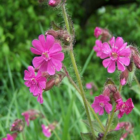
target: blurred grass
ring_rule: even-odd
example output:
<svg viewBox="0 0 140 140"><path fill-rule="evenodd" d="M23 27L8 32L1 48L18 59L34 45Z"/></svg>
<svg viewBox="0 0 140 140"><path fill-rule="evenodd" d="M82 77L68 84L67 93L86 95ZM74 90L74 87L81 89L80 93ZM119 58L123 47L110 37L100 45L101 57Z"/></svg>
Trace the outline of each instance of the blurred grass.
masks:
<svg viewBox="0 0 140 140"><path fill-rule="evenodd" d="M31 41L46 30L50 28L51 21L59 22L59 25L64 26L63 23L62 18L58 9L52 10L45 4L39 5L37 1L29 0L22 1L14 0L10 0L6 1L2 0L0 3L0 16L1 20L0 29L0 41L1 49L0 56L1 60L0 67L1 71L0 76L0 107L1 105L0 114L0 139L5 136L9 131L10 126L16 118L22 118L21 113L29 109L36 109L42 112L50 123L54 121L58 121L58 127L56 130L57 135L64 140L77 140L81 139L80 132L88 132L88 129L83 122L86 118L83 103L81 98L77 91L72 87L66 78L65 78L60 86L56 87L49 91L43 93L44 101L43 106L38 103L36 98L32 96L27 87L25 87L23 79L23 72L31 63L33 56L30 51ZM93 81L97 85L99 90L93 94L94 96L98 95L102 92L104 83L108 77L113 79L117 85L119 82L119 73L109 74L107 72L103 67L100 59L96 57L92 50L95 40L93 36L93 31L96 26L107 27L116 36L122 36L127 42L140 45L140 9L137 4L126 5L114 8L110 6L106 7L104 12L100 9L93 14L87 22L84 29L79 26L80 20L77 15L74 17L75 8L79 9L77 12L81 17L84 12L79 3L73 0L69 0L68 3L69 12L73 19L76 35L76 44L74 48L75 54L83 80L83 84ZM125 115L120 121L129 121L133 123L134 127L134 134L136 139L140 139L139 128L140 130L140 99L139 88L135 86L136 82L132 80L132 84L124 87L121 91L125 98L132 97L136 108L129 115ZM41 130L41 123L48 124L47 120L42 120L36 119L35 121L31 121L29 127L25 127L24 135L26 140L42 140L46 139ZM72 76L75 79L67 53L64 62ZM93 96L90 96L89 91L85 89L88 100L92 103L94 98ZM99 117L105 124L106 115ZM140 76L139 71L137 69L136 74L139 80ZM57 140L56 136L54 135L49 140ZM22 134L20 134L17 140L22 140Z"/></svg>

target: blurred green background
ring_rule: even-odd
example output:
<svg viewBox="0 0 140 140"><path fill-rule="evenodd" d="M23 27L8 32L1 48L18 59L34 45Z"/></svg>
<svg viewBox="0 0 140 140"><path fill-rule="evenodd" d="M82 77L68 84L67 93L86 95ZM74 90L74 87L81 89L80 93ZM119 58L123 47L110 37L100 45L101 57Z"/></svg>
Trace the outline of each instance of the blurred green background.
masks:
<svg viewBox="0 0 140 140"><path fill-rule="evenodd" d="M36 0L0 0L0 49L1 47L0 56L0 98L0 138L5 137L9 130L11 123L17 118L22 118L21 113L29 109L37 109L46 115L46 117L50 122L57 121L59 126L56 131L62 140L77 140L81 139L80 132L87 132L88 129L82 120L86 119L83 103L79 95L78 94L65 78L61 85L43 93L44 102L41 106L32 95L24 84L23 78L25 69L32 64L32 60L34 56L30 51L31 43L33 39L38 38L39 35L51 28L51 22L54 21L60 26L64 27L64 23L60 8L54 8L48 7L47 2L40 3ZM95 7L96 3L88 16L82 0L67 0L67 6L68 12L73 21L76 35L76 42L74 48L75 55L80 73L83 69L83 67L95 43L96 38L92 35L96 26L104 28L108 28L115 37L119 36L123 37L126 42L139 48L140 42L140 9L138 0L137 3L132 1L124 4L121 3L117 5L113 4L102 4L99 6ZM94 53L82 77L84 87L87 82L94 82L98 89L93 95L90 95L88 90L85 89L88 100L92 103L95 96L99 95L102 91L107 78L112 78L118 86L119 82L119 75L118 71L113 74L108 74L106 69L102 65L102 60L96 57L96 54ZM134 134L136 139L140 140L139 128L140 130L140 89L132 78L127 85L122 90L123 97L127 99L131 97L135 105L135 109L127 117L126 115L119 121L129 121L133 123L134 127ZM46 139L42 132L41 128L42 120L36 120L31 122L29 127L25 127L24 136L23 138L21 133L16 140L42 140ZM69 60L70 59L68 53L65 53L65 58L64 62L73 78L76 79L72 69L72 66ZM140 70L136 70L136 75L139 80L140 77ZM105 124L106 115L100 117ZM50 139L55 140L56 138L54 134ZM131 136L127 140L134 140ZM43 121L43 123L47 125L47 122ZM105 1L109 3L109 0Z"/></svg>

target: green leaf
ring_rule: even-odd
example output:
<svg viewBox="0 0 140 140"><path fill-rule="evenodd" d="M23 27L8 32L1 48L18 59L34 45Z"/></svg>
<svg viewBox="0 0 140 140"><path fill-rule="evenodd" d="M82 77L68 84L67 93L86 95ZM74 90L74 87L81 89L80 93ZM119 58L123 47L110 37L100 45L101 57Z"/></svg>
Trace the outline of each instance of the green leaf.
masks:
<svg viewBox="0 0 140 140"><path fill-rule="evenodd" d="M98 132L103 133L103 131L98 122L96 121L92 121L92 125L94 130ZM89 127L90 127L88 120L84 120L83 122Z"/></svg>
<svg viewBox="0 0 140 140"><path fill-rule="evenodd" d="M119 140L120 139L122 134L123 134L123 129L121 129L117 131L112 131L107 134L106 139L107 140Z"/></svg>
<svg viewBox="0 0 140 140"><path fill-rule="evenodd" d="M92 137L92 133L81 133L82 140L96 140Z"/></svg>

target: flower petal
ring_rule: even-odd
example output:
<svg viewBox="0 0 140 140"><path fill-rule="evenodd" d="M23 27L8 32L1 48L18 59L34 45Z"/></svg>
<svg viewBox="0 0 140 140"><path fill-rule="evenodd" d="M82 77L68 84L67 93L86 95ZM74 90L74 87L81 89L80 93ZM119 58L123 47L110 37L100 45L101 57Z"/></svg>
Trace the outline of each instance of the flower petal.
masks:
<svg viewBox="0 0 140 140"><path fill-rule="evenodd" d="M44 60L45 59L41 56L37 57L34 57L33 61L32 62L34 67L37 68L41 66Z"/></svg>
<svg viewBox="0 0 140 140"><path fill-rule="evenodd" d="M109 42L110 42L111 48L112 46L112 49L115 44L115 37L112 37Z"/></svg>
<svg viewBox="0 0 140 140"><path fill-rule="evenodd" d="M56 53L55 53L51 55L52 58L57 60L62 61L64 60L64 53L60 52Z"/></svg>
<svg viewBox="0 0 140 140"><path fill-rule="evenodd" d="M62 49L61 45L59 43L55 43L50 49L49 52L52 53L60 52Z"/></svg>
<svg viewBox="0 0 140 140"><path fill-rule="evenodd" d="M116 68L115 61L111 61L109 65L107 70L108 70L109 73L113 73L114 72Z"/></svg>
<svg viewBox="0 0 140 140"><path fill-rule="evenodd" d="M123 42L124 42L122 37L118 37L116 38L115 47L121 48L123 46Z"/></svg>
<svg viewBox="0 0 140 140"><path fill-rule="evenodd" d="M32 41L32 44L38 51L43 52L44 50L42 46L42 45L39 40L35 39Z"/></svg>
<svg viewBox="0 0 140 140"><path fill-rule="evenodd" d="M62 65L61 61L54 59L52 59L52 63L53 63L57 71L60 71L62 69Z"/></svg>
<svg viewBox="0 0 140 140"><path fill-rule="evenodd" d="M117 64L118 70L123 71L125 70L125 67L121 62L117 61Z"/></svg>
<svg viewBox="0 0 140 140"><path fill-rule="evenodd" d="M30 49L32 53L39 55L43 54L42 53L41 51L36 49L36 48L31 47Z"/></svg>
<svg viewBox="0 0 140 140"><path fill-rule="evenodd" d="M130 58L126 57L119 57L119 62L120 62L126 66L128 66L130 63Z"/></svg>
<svg viewBox="0 0 140 140"><path fill-rule="evenodd" d="M112 110L112 105L110 103L106 103L105 108L106 112L109 114Z"/></svg>
<svg viewBox="0 0 140 140"><path fill-rule="evenodd" d="M51 35L47 35L46 40L46 49L49 50L53 45L55 41L54 37Z"/></svg>
<svg viewBox="0 0 140 140"><path fill-rule="evenodd" d="M54 75L55 73L55 68L53 63L51 62L53 61L49 61L48 60L47 71L50 75Z"/></svg>
<svg viewBox="0 0 140 140"><path fill-rule="evenodd" d="M111 59L109 58L104 60L103 59L102 63L105 68L107 68L109 65L111 61Z"/></svg>

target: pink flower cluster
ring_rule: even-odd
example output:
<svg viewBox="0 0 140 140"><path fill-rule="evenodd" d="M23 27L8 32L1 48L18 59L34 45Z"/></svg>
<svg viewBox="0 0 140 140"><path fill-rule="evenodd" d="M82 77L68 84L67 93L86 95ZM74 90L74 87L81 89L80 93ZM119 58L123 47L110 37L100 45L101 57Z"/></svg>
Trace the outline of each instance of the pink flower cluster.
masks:
<svg viewBox="0 0 140 140"><path fill-rule="evenodd" d="M33 93L33 96L37 96L37 101L42 104L43 103L43 99L42 95L43 91L47 86L48 89L48 86L46 84L47 80L45 76L42 74L46 73L51 76L54 75L55 75L56 71L60 71L62 68L62 62L64 58L64 53L61 52L62 50L60 43L56 42L54 37L51 35L47 35L45 39L44 35L40 35L39 38L39 40L36 39L32 41L33 48L32 46L31 48L31 52L37 55L39 55L34 58L32 62L34 67L30 66L27 68L29 69L24 71L24 75L25 85L30 88L30 92Z"/></svg>
<svg viewBox="0 0 140 140"><path fill-rule="evenodd" d="M115 38L116 37L112 37L109 42L109 43L106 42L102 43L99 39L98 41L97 39L95 44L97 44L93 47L94 51L98 54L96 55L102 59L104 59L103 62L102 61L104 67L108 69L106 70L110 73L113 73L115 71L116 67L116 64L118 69L118 70L123 71L125 70L125 66L128 66L130 63L130 57L131 53L130 49L127 45L127 43L124 43L123 39L121 37L117 37L116 41Z"/></svg>

